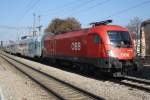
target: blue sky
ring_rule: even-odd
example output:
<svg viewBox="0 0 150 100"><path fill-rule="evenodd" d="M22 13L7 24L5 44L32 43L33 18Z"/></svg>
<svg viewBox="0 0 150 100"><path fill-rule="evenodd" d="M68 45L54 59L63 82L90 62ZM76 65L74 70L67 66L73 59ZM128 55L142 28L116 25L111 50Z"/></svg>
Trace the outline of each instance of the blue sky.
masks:
<svg viewBox="0 0 150 100"><path fill-rule="evenodd" d="M41 14L41 23L44 27L42 28L45 28L53 18L57 17L61 18L74 17L81 22L83 28L84 27L89 27L89 23L91 22L100 21L106 19L113 19L113 24L121 25L122 26L126 26L132 18L137 17L138 17L144 20L150 18L150 12L149 14L150 4L150 0L59 0L61 1L55 0L0 0L0 41L16 40L17 37L25 34L30 30L24 29L22 29L16 30L16 27L25 27L32 26L33 22L33 14L34 12L37 16ZM142 2L142 5L138 5L141 4ZM119 12L122 11L122 13Z"/></svg>

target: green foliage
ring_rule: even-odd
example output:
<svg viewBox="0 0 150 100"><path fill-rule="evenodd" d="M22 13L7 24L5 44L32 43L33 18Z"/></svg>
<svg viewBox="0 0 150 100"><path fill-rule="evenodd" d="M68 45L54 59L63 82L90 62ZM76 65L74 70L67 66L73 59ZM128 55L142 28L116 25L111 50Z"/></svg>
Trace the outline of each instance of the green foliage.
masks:
<svg viewBox="0 0 150 100"><path fill-rule="evenodd" d="M75 18L71 17L68 17L70 18L64 19L56 18L52 20L48 26L45 30L45 32L51 32L55 34L63 34L65 32L77 30L81 29L81 25Z"/></svg>

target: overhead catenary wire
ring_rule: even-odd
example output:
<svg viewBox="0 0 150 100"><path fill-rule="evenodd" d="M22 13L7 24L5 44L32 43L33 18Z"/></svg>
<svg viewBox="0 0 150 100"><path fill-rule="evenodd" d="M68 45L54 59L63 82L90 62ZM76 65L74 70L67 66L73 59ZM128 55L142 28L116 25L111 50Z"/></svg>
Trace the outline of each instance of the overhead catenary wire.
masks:
<svg viewBox="0 0 150 100"><path fill-rule="evenodd" d="M76 0L73 1L59 6L59 8L63 9L67 7L68 6L70 6L76 2L78 1ZM43 11L44 13L43 12L43 16L45 12L46 15L46 13L51 12L57 12L55 11L59 9L55 8L54 9L50 9Z"/></svg>
<svg viewBox="0 0 150 100"><path fill-rule="evenodd" d="M77 11L71 13L70 15L72 15L82 13L86 13L94 8L95 8L109 2L110 1L112 0L103 0L105 1L101 1L95 4L96 5L92 5L89 7L84 8L86 9L77 9Z"/></svg>
<svg viewBox="0 0 150 100"><path fill-rule="evenodd" d="M60 13L58 14L67 12L68 8L67 10L68 6L70 10L71 8L74 12L75 9L78 9L84 5L84 6L96 0L85 0L87 1L79 2L79 4L75 5L77 4L73 2L78 2L76 1L71 2L73 3L68 3L64 6L59 8L62 8L60 9L50 10L52 11L49 10L50 13L44 14L43 15L55 14ZM65 8L66 8L66 9L65 10Z"/></svg>
<svg viewBox="0 0 150 100"><path fill-rule="evenodd" d="M21 19L17 22L20 23L29 12L41 1L39 0L37 0L34 2L33 3L29 8L25 10L24 14L20 17ZM32 1L33 0L31 0L31 1Z"/></svg>
<svg viewBox="0 0 150 100"><path fill-rule="evenodd" d="M140 7L142 6L150 3L150 0L149 0L142 2L129 7L121 10L110 15L102 19L107 19L121 14L129 11Z"/></svg>
<svg viewBox="0 0 150 100"><path fill-rule="evenodd" d="M94 4L96 5L92 5L89 7L84 9L80 9L80 6L83 7L85 6L81 6L84 2L85 4L85 5L89 3L90 2L92 2L92 0L89 0L89 2L85 3L85 1L77 5L74 5L73 7L77 6L75 7L79 8L76 10L79 10L72 13L70 14L81 13L86 13L88 11L101 5L110 1L112 0L107 0ZM116 12L102 19L107 19L112 17L115 16L119 15L126 12L137 8L147 4L150 3L150 0L146 0L146 1L139 3L129 7ZM31 10L32 10L32 8L36 6L36 4L41 0L36 0L36 2L34 2L31 0L29 4L27 4L31 6L27 9L26 10L22 18L23 21L23 19L27 13ZM2 28L5 29L17 29L15 30L20 29L26 29L29 27L17 27L4 25L0 25L1 30ZM70 4L74 2L76 1L72 1L71 3L70 1ZM85 9L86 11L86 12L84 11ZM67 5L69 4L64 4ZM71 6L73 5L69 5ZM30 4L31 3L33 4Z"/></svg>
<svg viewBox="0 0 150 100"><path fill-rule="evenodd" d="M26 11L34 2L34 0L30 0L27 4L26 6L25 4L25 8L27 8Z"/></svg>
<svg viewBox="0 0 150 100"><path fill-rule="evenodd" d="M23 27L12 26L4 25L0 25L0 29L6 29L13 30L26 29L24 30L31 28L33 27L27 26L28 27L22 26Z"/></svg>
<svg viewBox="0 0 150 100"><path fill-rule="evenodd" d="M73 9L73 7L77 9L79 9L80 8L85 6L86 5L96 0L87 0L83 2L82 2L78 5L73 6L72 9L74 10L76 9ZM83 5L84 5L84 6L83 6Z"/></svg>
<svg viewBox="0 0 150 100"><path fill-rule="evenodd" d="M18 26L16 27L6 27L5 28L9 29L13 29L18 31L18 33L17 31L18 35L20 30L25 30L23 29L28 30L29 30L34 27L20 27L20 25L19 25L28 13L41 1L39 0L37 0L33 2L33 0L31 0L28 4L27 6L29 6L25 11L24 13L20 18L17 23ZM3 27L3 28L4 28L4 27Z"/></svg>

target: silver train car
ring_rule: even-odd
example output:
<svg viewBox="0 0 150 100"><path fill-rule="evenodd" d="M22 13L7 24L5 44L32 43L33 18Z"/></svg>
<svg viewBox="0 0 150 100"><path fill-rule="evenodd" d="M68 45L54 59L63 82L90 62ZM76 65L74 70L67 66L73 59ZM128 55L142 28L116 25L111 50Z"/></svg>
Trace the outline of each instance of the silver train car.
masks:
<svg viewBox="0 0 150 100"><path fill-rule="evenodd" d="M42 35L36 36L24 36L21 38L22 39L16 42L12 45L12 43L10 46L10 43L7 47L7 50L4 51L8 51L10 53L23 56L31 58L40 58L42 55L42 51L44 47L44 41L43 41L46 36L48 35L52 35L52 33L43 33Z"/></svg>

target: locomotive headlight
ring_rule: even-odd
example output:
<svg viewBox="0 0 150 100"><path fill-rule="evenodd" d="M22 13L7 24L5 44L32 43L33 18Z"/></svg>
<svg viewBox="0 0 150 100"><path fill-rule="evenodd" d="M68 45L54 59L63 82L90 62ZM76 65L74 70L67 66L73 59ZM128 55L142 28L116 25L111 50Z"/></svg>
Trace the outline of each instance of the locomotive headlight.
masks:
<svg viewBox="0 0 150 100"><path fill-rule="evenodd" d="M114 54L112 50L108 50L107 53L108 56L110 57L114 57Z"/></svg>

